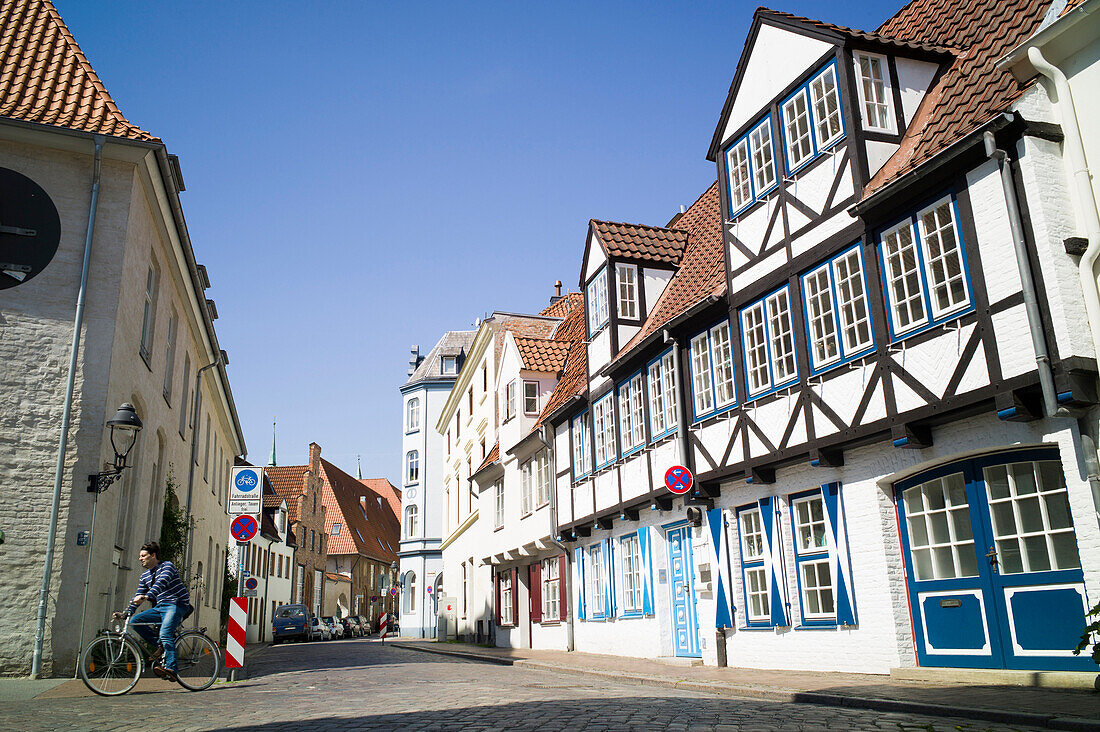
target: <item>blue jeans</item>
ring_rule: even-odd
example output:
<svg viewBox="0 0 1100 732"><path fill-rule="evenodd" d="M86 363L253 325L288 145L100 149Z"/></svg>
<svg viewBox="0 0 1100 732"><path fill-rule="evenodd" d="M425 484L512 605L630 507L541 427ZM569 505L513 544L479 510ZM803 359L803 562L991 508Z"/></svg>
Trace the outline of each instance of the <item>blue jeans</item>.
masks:
<svg viewBox="0 0 1100 732"><path fill-rule="evenodd" d="M184 619L187 606L178 604L174 602L164 602L135 615L131 621L135 631L147 642L155 647L160 644L164 650L164 667L176 671L177 667L175 641L175 631L180 622ZM152 624L160 623L159 639L157 635L156 629Z"/></svg>

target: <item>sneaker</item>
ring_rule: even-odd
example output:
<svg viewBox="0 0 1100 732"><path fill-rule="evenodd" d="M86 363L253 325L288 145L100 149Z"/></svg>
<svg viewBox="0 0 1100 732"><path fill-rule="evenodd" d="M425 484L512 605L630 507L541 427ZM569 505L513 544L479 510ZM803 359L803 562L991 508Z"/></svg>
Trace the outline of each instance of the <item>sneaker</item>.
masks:
<svg viewBox="0 0 1100 732"><path fill-rule="evenodd" d="M152 670L159 678L169 682L174 682L178 681L178 676L174 670L166 668L158 663L158 664L153 665Z"/></svg>

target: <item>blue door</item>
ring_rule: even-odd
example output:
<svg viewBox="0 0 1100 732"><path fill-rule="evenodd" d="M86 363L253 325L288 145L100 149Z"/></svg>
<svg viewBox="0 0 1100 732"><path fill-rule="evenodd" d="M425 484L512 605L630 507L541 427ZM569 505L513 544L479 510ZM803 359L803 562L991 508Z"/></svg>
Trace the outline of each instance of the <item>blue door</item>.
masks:
<svg viewBox="0 0 1100 732"><path fill-rule="evenodd" d="M672 632L676 657L700 657L698 625L693 584L692 555L689 526L685 525L667 529L666 536L668 550L671 599Z"/></svg>
<svg viewBox="0 0 1100 732"><path fill-rule="evenodd" d="M1095 670L1089 658L1071 653L1084 627L1087 605L1078 550L1063 472L1056 449L1004 453L947 465L898 483L895 487L919 664L931 666L1049 670Z"/></svg>

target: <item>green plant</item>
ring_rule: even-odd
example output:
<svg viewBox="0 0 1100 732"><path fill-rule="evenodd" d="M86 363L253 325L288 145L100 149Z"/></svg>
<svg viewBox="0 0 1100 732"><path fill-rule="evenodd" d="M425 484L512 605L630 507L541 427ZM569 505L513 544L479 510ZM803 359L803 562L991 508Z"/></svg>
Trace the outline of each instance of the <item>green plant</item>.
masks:
<svg viewBox="0 0 1100 732"><path fill-rule="evenodd" d="M1085 618L1093 618L1093 622L1084 628L1080 639L1074 651L1074 655L1079 655L1087 648L1091 645L1091 658L1095 663L1100 664L1100 643L1097 639L1098 634L1100 634L1100 602L1089 611Z"/></svg>
<svg viewBox="0 0 1100 732"><path fill-rule="evenodd" d="M178 485L175 479L173 465L169 463L165 484L164 503L160 540L160 561L171 561L176 567L182 567L186 553L186 547L188 535L188 524L186 516L180 505L176 492Z"/></svg>

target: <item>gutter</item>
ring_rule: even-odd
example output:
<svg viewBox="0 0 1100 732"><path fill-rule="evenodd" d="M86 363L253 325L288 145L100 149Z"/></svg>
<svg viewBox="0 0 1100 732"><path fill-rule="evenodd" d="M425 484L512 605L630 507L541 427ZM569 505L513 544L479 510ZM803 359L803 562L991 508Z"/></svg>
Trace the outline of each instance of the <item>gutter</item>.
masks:
<svg viewBox="0 0 1100 732"><path fill-rule="evenodd" d="M536 430L532 434L537 435L539 441L548 452L548 458L550 462L550 473L552 482L550 493L550 542L561 549L565 557L566 563L565 592L568 605L566 618L567 638L567 651L575 651L575 615L573 599L573 578L572 551L556 539L558 530L557 509L558 492L557 487L557 468L556 453L550 441L552 437L550 424L544 423L541 431Z"/></svg>
<svg viewBox="0 0 1100 732"><path fill-rule="evenodd" d="M677 416L679 423L677 437L682 464L694 474L694 462L689 443L689 426L688 415L681 362L682 351L680 337L672 337L670 329L666 327L662 332L664 343L672 342L672 348L677 394Z"/></svg>

